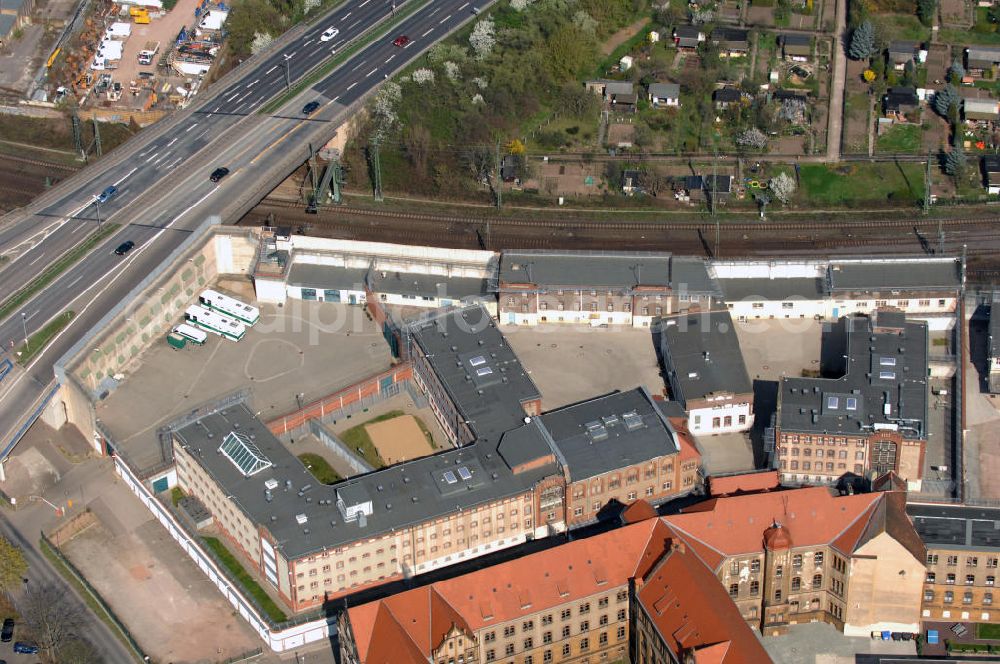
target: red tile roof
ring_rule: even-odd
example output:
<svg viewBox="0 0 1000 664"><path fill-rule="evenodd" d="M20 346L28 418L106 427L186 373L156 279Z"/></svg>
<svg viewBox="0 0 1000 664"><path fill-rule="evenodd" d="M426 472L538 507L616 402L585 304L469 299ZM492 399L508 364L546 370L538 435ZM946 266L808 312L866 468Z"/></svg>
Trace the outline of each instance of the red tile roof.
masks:
<svg viewBox="0 0 1000 664"><path fill-rule="evenodd" d="M780 484L778 470L726 476L712 476L708 478L708 486L710 495L715 496L765 491L779 488Z"/></svg>
<svg viewBox="0 0 1000 664"><path fill-rule="evenodd" d="M643 499L637 499L627 506L622 512L621 519L624 524L629 524L638 522L657 517L658 513L649 502Z"/></svg>
<svg viewBox="0 0 1000 664"><path fill-rule="evenodd" d="M685 661L685 654L693 655L695 664L761 664L772 661L756 636L741 616L739 611L715 576L692 549L682 545L669 547L668 551L658 564L637 584L637 598L666 644L681 661Z"/></svg>
<svg viewBox="0 0 1000 664"><path fill-rule="evenodd" d="M611 532L572 542L507 562L348 609L348 615L360 659L367 664L408 664L412 661L424 663L454 626L469 633L494 624L499 624L548 606L555 606L626 584L637 572L646 570L663 550L663 540L670 533L658 519L653 519L621 527Z"/></svg>
<svg viewBox="0 0 1000 664"><path fill-rule="evenodd" d="M666 521L693 547L711 568L717 569L725 557L762 551L764 531L776 522L786 527L794 547L831 544L847 554L853 551L865 529L871 509L887 494L864 494L836 496L823 486L798 489L716 498L689 507L681 514L665 517Z"/></svg>

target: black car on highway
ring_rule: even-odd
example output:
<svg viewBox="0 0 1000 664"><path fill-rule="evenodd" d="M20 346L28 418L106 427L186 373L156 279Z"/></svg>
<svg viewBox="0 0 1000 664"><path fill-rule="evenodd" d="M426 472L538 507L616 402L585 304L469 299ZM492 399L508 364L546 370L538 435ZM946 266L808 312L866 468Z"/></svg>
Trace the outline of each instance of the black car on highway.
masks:
<svg viewBox="0 0 1000 664"><path fill-rule="evenodd" d="M230 173L229 169L225 167L220 167L215 169L210 176L210 180L213 182L218 182Z"/></svg>
<svg viewBox="0 0 1000 664"><path fill-rule="evenodd" d="M320 102L316 101L311 101L304 106L302 110L302 115L309 115L316 111L320 107Z"/></svg>
<svg viewBox="0 0 1000 664"><path fill-rule="evenodd" d="M133 241L129 240L122 243L115 249L114 253L119 256L123 256L131 250L135 246Z"/></svg>

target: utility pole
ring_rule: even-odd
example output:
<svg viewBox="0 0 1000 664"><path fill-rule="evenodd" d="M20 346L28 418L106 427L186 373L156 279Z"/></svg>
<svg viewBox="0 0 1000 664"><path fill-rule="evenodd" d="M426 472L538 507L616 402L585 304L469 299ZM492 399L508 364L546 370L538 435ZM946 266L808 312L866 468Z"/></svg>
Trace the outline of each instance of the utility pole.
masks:
<svg viewBox="0 0 1000 664"><path fill-rule="evenodd" d="M99 159L102 155L102 150L99 126L96 114L93 116L94 134L94 142L96 153Z"/></svg>
<svg viewBox="0 0 1000 664"><path fill-rule="evenodd" d="M332 180L332 198L335 203L340 204L342 200L341 186L343 182L343 173L338 156L334 161L332 165L334 169Z"/></svg>
<svg viewBox="0 0 1000 664"><path fill-rule="evenodd" d="M369 147L370 166L372 173L374 200L377 202L382 202L383 198L380 165L379 149L380 137L376 136Z"/></svg>
<svg viewBox="0 0 1000 664"><path fill-rule="evenodd" d="M930 206L931 186L931 163L932 155L930 151L928 151L927 160L926 162L924 183L925 189L923 205L923 213L928 214Z"/></svg>
<svg viewBox="0 0 1000 664"><path fill-rule="evenodd" d="M82 141L82 135L79 117L74 106L72 110L71 121L74 141L76 150L84 161L86 161L86 153L85 153Z"/></svg>
<svg viewBox="0 0 1000 664"><path fill-rule="evenodd" d="M318 182L317 169L317 164L316 155L311 142L308 145L308 149L309 155L308 160L310 180L313 200L311 202L313 205L318 204L317 195Z"/></svg>
<svg viewBox="0 0 1000 664"><path fill-rule="evenodd" d="M501 210L502 204L502 166L500 144L499 137L496 142L495 155L495 181L496 185L495 190L496 204L498 211Z"/></svg>
<svg viewBox="0 0 1000 664"><path fill-rule="evenodd" d="M716 214L716 202L718 186L717 174L718 156L717 145L713 150L712 175L712 183L710 203L711 213L715 221L715 240L712 259L717 259L719 255L720 227L720 222Z"/></svg>

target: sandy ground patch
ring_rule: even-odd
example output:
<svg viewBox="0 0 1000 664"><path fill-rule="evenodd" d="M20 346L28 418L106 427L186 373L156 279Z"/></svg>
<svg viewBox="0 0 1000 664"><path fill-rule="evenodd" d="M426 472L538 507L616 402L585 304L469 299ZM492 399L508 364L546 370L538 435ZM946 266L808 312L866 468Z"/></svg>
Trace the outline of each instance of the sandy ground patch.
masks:
<svg viewBox="0 0 1000 664"><path fill-rule="evenodd" d="M433 451L415 418L411 415L403 415L398 417L383 421L365 425L365 429L383 460L389 465L403 461L430 455Z"/></svg>

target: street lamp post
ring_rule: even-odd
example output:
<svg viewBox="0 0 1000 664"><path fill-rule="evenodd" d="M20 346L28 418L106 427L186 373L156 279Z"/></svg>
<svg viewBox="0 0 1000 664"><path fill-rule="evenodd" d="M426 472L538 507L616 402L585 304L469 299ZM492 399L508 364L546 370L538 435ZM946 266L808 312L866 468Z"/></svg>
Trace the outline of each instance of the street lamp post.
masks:
<svg viewBox="0 0 1000 664"><path fill-rule="evenodd" d="M286 88L287 92L290 88L290 65L291 55L283 54L284 61L283 59L282 65L284 68Z"/></svg>
<svg viewBox="0 0 1000 664"><path fill-rule="evenodd" d="M97 215L98 229L100 231L102 227L102 222L101 218L100 207L101 203L99 198L95 196L94 202L96 210Z"/></svg>
<svg viewBox="0 0 1000 664"><path fill-rule="evenodd" d="M24 336L25 348L26 352L28 349L28 337L26 327L26 320L27 316L25 312L21 312L23 332Z"/></svg>

